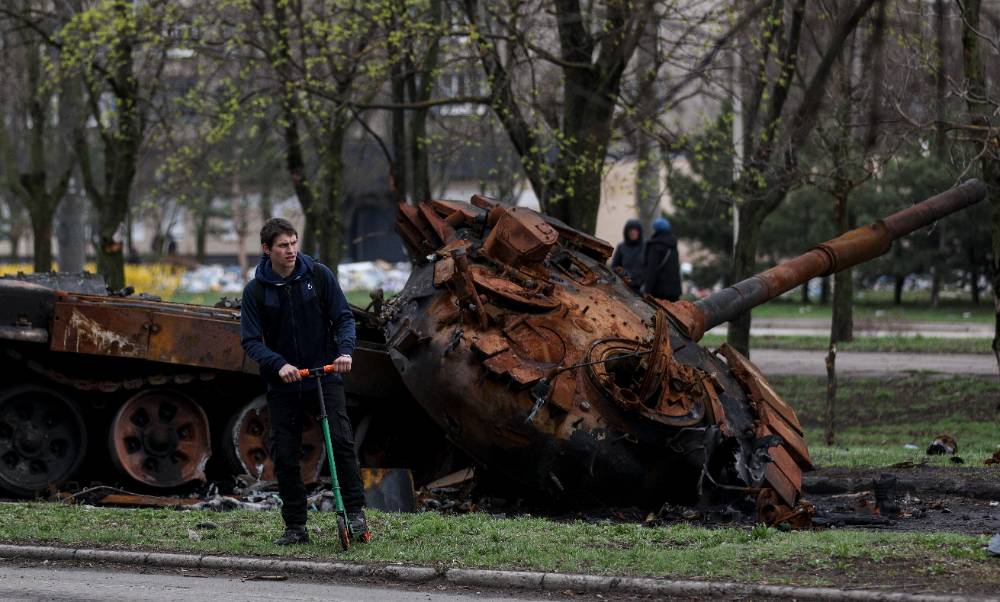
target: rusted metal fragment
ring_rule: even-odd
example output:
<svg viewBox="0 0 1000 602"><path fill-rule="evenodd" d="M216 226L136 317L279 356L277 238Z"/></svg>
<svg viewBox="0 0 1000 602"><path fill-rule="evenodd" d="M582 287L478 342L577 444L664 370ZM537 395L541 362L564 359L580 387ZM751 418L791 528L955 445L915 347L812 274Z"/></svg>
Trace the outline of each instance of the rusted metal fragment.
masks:
<svg viewBox="0 0 1000 602"><path fill-rule="evenodd" d="M456 235L455 231L442 217L437 214L429 203L421 202L418 206L418 210L427 224L434 233L439 245L450 243L456 239Z"/></svg>
<svg viewBox="0 0 1000 602"><path fill-rule="evenodd" d="M485 219L486 211L469 203L449 200L433 200L429 203L440 215L447 216L458 214L462 216L465 225L472 226L476 224L478 219ZM456 224L449 224L455 227L459 226ZM451 218L449 217L449 223Z"/></svg>
<svg viewBox="0 0 1000 602"><path fill-rule="evenodd" d="M440 246L440 242L432 229L423 218L418 208L404 203L399 203L397 210L396 228L409 251L412 260L419 264L426 263L426 258Z"/></svg>
<svg viewBox="0 0 1000 602"><path fill-rule="evenodd" d="M197 498L157 496L125 493L110 493L99 498L89 499L90 504L104 506L145 507L161 507L166 508L191 506L203 501Z"/></svg>
<svg viewBox="0 0 1000 602"><path fill-rule="evenodd" d="M710 376L706 374L702 378L702 382L706 395L710 401L707 405L707 410L712 421L719 426L720 430L725 437L732 437L733 433L724 408L716 392L715 387Z"/></svg>
<svg viewBox="0 0 1000 602"><path fill-rule="evenodd" d="M771 456L773 463L791 483L797 491L801 491L802 487L802 470L796 462L782 446L774 446L769 449L769 455Z"/></svg>
<svg viewBox="0 0 1000 602"><path fill-rule="evenodd" d="M773 526L786 525L795 529L807 529L811 527L813 519L816 513L815 507L808 501L802 500L795 504L789 505L784 503L772 488L763 488L758 496L757 503L758 515L765 523Z"/></svg>
<svg viewBox="0 0 1000 602"><path fill-rule="evenodd" d="M542 370L537 367L530 364L520 364L509 369L508 372L513 381L523 386L531 385L543 378L545 374Z"/></svg>
<svg viewBox="0 0 1000 602"><path fill-rule="evenodd" d="M536 212L513 207L505 210L483 243L483 252L492 258L502 263L513 266L542 262L558 239L556 231Z"/></svg>
<svg viewBox="0 0 1000 602"><path fill-rule="evenodd" d="M701 339L705 330L705 321L704 314L691 302L682 300L675 302L659 299L655 299L656 304L667 312L679 327L684 334L693 341L697 341Z"/></svg>
<svg viewBox="0 0 1000 602"><path fill-rule="evenodd" d="M488 318L482 300L476 291L470 270L467 254L464 245L451 250L451 256L454 260L455 269L454 276L448 282L453 294L459 302L460 307L469 310L469 315L474 316L476 325L482 330L487 328Z"/></svg>
<svg viewBox="0 0 1000 602"><path fill-rule="evenodd" d="M509 347L506 338L496 331L489 331L475 336L472 345L474 350L481 354L486 358L490 358L499 353L506 351Z"/></svg>
<svg viewBox="0 0 1000 602"><path fill-rule="evenodd" d="M777 493L780 497L787 505L792 506L799 500L799 491L789 479L784 474L781 470L777 468L773 463L765 467L765 480Z"/></svg>
<svg viewBox="0 0 1000 602"><path fill-rule="evenodd" d="M454 487L465 484L471 481L475 478L475 467L468 467L439 478L425 485L425 489L432 489Z"/></svg>
<svg viewBox="0 0 1000 602"><path fill-rule="evenodd" d="M802 434L802 427L794 411L777 393L766 380L758 368L751 361L725 342L720 348L720 350L734 374L747 389L749 394L754 398L763 401L771 409L780 415L798 434Z"/></svg>
<svg viewBox="0 0 1000 602"><path fill-rule="evenodd" d="M503 329L503 333L516 353L518 357L536 362L553 366L560 363L565 358L567 351L567 345L558 332L547 326L540 324L536 324L530 319L520 319Z"/></svg>
<svg viewBox="0 0 1000 602"><path fill-rule="evenodd" d="M570 227L562 221L544 214L544 219L555 229L561 240L565 241L565 245L602 263L606 263L613 253L614 247L603 240Z"/></svg>
<svg viewBox="0 0 1000 602"><path fill-rule="evenodd" d="M812 470L812 463L804 439L779 415L764 404L759 407L763 424L782 439L788 451L799 465L805 470Z"/></svg>
<svg viewBox="0 0 1000 602"><path fill-rule="evenodd" d="M528 311L551 311L559 308L561 303L557 298L549 297L538 291L528 289L514 281L492 274L488 268L480 266L472 266L470 270L474 281L478 289L509 305Z"/></svg>
<svg viewBox="0 0 1000 602"><path fill-rule="evenodd" d="M501 375L507 374L513 368L520 365L521 361L515 354L509 352L505 352L486 359L483 364L492 374Z"/></svg>
<svg viewBox="0 0 1000 602"><path fill-rule="evenodd" d="M241 346L231 344L240 338L240 327L238 322L221 320L188 315L176 315L154 311L149 329L150 333L146 357L153 361L234 371L240 371L243 366L244 354Z"/></svg>
<svg viewBox="0 0 1000 602"><path fill-rule="evenodd" d="M438 260L434 265L434 287L441 287L450 281L455 276L455 265L454 260L451 256Z"/></svg>

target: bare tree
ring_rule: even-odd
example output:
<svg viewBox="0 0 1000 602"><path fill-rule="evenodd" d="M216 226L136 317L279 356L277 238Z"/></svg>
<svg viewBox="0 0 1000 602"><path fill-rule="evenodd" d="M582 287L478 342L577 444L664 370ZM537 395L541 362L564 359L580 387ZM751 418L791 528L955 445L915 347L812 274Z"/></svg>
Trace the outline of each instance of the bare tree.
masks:
<svg viewBox="0 0 1000 602"><path fill-rule="evenodd" d="M79 121L77 81L67 80L56 86L48 85L44 73L45 65L58 61L58 55L46 42L55 25L52 19L40 14L33 2L22 1L5 8L3 25L12 32L2 38L4 59L0 74L0 82L7 93L2 104L8 119L0 120L0 158L5 176L4 183L11 193L26 208L31 220L34 245L33 259L35 271L50 271L53 266L52 240L55 213L68 188L75 166L71 156L69 134Z"/></svg>
<svg viewBox="0 0 1000 602"><path fill-rule="evenodd" d="M998 140L1000 125L997 118L1000 101L988 86L982 48L984 44L990 44L994 52L1000 49L990 36L984 30L982 0L960 0L958 5L962 21L962 41L964 77L963 94L969 111L969 122L967 126L983 178L987 186L987 193L992 211L992 257L991 274L996 317L993 349L1000 366L1000 283L1000 146Z"/></svg>
<svg viewBox="0 0 1000 602"><path fill-rule="evenodd" d="M734 186L734 198L738 208L738 235L735 243L730 278L732 282L740 281L754 274L760 232L765 219L777 208L800 179L797 154L814 126L825 98L829 81L847 40L875 4L875 0L842 3L832 26L823 31L816 28L804 31L807 15L806 0L774 1L759 30L761 37L743 41L744 55L740 63L747 67L740 79L742 130L739 174ZM749 354L749 334L751 317L748 311L730 322L727 338L730 344L745 354ZM803 34L808 35L809 47L803 41Z"/></svg>

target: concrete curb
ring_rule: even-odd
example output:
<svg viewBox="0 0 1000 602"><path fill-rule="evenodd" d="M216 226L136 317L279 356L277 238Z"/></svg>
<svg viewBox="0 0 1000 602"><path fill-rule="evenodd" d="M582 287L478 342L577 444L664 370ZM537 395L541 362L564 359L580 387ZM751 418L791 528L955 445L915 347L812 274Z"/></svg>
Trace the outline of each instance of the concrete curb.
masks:
<svg viewBox="0 0 1000 602"><path fill-rule="evenodd" d="M613 592L666 596L675 595L704 596L750 596L804 600L878 602L967 602L972 600L1000 602L1000 598L898 593L876 591L716 582L610 577L578 574L462 569L447 569L440 571L432 568L394 565L380 566L353 563L291 560L171 553L141 552L0 544L0 557L45 560L93 561L165 568L215 569L318 574L343 577L377 578L404 583L424 583L440 579L455 585L491 588L506 588L528 590L568 590L590 593Z"/></svg>

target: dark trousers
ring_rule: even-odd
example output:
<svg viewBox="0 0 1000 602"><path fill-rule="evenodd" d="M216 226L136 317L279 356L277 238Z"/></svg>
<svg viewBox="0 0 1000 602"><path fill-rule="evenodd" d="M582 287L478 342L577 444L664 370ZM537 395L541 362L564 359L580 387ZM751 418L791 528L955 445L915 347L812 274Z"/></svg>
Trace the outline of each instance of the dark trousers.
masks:
<svg viewBox="0 0 1000 602"><path fill-rule="evenodd" d="M267 399L271 422L271 452L283 504L281 510L286 526L305 525L307 517L306 492L300 473L301 445L303 422L306 416L319 417L319 404L316 389L300 391L268 391ZM328 414L332 445L343 502L347 511L357 511L363 507L364 495L353 439L353 432L346 410L346 401L342 384L332 383L323 385L324 400Z"/></svg>

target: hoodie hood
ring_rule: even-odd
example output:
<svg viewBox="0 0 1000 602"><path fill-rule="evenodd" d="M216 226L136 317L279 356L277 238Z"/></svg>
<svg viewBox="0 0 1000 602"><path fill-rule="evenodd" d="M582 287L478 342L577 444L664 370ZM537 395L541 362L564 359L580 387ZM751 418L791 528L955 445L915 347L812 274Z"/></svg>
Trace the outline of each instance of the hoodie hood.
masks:
<svg viewBox="0 0 1000 602"><path fill-rule="evenodd" d="M633 218L628 220L625 224L623 230L623 241L629 246L642 244L643 238L643 230L641 221ZM639 230L639 237L634 241L630 240L628 236L628 231L633 228Z"/></svg>
<svg viewBox="0 0 1000 602"><path fill-rule="evenodd" d="M295 268L288 278L282 278L279 274L275 272L271 264L270 257L265 254L262 255L255 272L255 277L260 283L274 287L279 287L298 280L311 273L315 262L310 256L300 252L297 256Z"/></svg>

